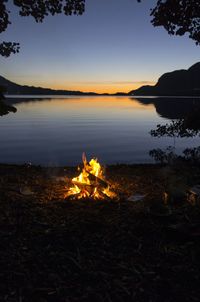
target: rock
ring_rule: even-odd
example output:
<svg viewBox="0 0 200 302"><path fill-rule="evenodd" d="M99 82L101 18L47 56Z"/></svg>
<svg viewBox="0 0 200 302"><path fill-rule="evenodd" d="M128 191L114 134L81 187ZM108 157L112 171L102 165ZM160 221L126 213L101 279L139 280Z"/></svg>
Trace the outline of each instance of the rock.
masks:
<svg viewBox="0 0 200 302"><path fill-rule="evenodd" d="M126 200L136 202L143 200L145 197L145 195L141 194L135 194L133 195L132 195Z"/></svg>
<svg viewBox="0 0 200 302"><path fill-rule="evenodd" d="M28 195L32 195L35 193L33 192L32 192L30 187L24 186L26 187L20 188L20 193L23 195L30 196Z"/></svg>
<svg viewBox="0 0 200 302"><path fill-rule="evenodd" d="M190 189L188 190L187 195L187 201L193 205L195 205L199 200L200 202L200 185L196 185L194 186Z"/></svg>

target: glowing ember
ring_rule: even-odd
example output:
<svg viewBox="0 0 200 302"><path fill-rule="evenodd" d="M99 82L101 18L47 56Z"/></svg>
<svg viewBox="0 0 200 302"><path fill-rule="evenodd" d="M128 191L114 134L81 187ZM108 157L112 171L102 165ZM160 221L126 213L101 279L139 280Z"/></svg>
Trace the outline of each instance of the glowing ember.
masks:
<svg viewBox="0 0 200 302"><path fill-rule="evenodd" d="M82 157L83 163L83 167L82 171L79 176L72 179L72 182L73 186L69 189L67 193L66 198L72 197L79 199L89 198L98 199L106 199L107 197L111 198L115 198L116 194L110 190L109 184L106 181L103 175L103 170L100 164L97 160L98 159L91 159L89 163L88 163L84 152Z"/></svg>

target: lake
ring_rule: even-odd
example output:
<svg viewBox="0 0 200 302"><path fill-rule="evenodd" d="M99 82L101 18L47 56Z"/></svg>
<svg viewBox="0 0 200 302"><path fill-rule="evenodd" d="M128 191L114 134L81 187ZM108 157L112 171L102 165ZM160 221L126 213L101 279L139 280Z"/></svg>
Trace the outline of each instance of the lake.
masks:
<svg viewBox="0 0 200 302"><path fill-rule="evenodd" d="M153 98L115 97L109 96L61 97L29 97L12 98L9 103L17 108L17 112L0 117L0 163L26 163L39 164L47 166L72 165L77 165L81 160L82 151L86 152L87 158L96 157L103 163L111 164L122 163L149 163L154 162L148 154L150 149L158 148L163 148L169 145L173 145L173 138L152 138L149 133L150 129L155 129L157 124L162 124L169 123L171 119L175 119L183 117L189 110L200 103L200 99L178 98ZM185 147L198 145L198 139L176 139L176 147L179 152Z"/></svg>

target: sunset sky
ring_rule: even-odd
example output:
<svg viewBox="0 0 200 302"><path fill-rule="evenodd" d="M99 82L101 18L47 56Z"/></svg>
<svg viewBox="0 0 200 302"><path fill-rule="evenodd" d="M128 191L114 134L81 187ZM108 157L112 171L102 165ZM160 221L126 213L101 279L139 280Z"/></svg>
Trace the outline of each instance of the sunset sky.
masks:
<svg viewBox="0 0 200 302"><path fill-rule="evenodd" d="M36 24L33 19L19 17L16 10L12 8L12 24L6 32L0 36L2 40L21 42L21 52L7 59L0 57L0 74L12 81L22 84L60 89L102 92L113 92L122 91L127 92L142 85L153 85L163 72L187 68L200 60L200 48L191 40L187 37L170 37L163 28L154 28L150 22L150 8L154 6L156 1L150 0L139 3L135 0L86 0L86 13L82 16L75 16L69 17L62 15L47 18L43 24Z"/></svg>

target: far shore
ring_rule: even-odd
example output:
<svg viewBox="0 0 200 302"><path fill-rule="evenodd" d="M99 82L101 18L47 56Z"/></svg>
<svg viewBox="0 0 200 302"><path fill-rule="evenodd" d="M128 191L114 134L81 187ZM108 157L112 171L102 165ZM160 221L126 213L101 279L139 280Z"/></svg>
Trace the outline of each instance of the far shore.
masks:
<svg viewBox="0 0 200 302"><path fill-rule="evenodd" d="M29 99L43 99L62 98L85 97L130 97L140 99L145 99L143 98L150 99L158 98L161 99L163 98L168 99L200 99L200 96L190 96L170 95L160 95L162 96L155 95L151 95L145 96L147 95L137 95L125 93L119 94L121 93L118 93L114 94L93 94L95 95L90 94L78 95L80 94L74 95L64 95L60 94L56 95L49 94L45 95L44 94L38 95L5 95L5 101L10 101L24 99L22 100Z"/></svg>

